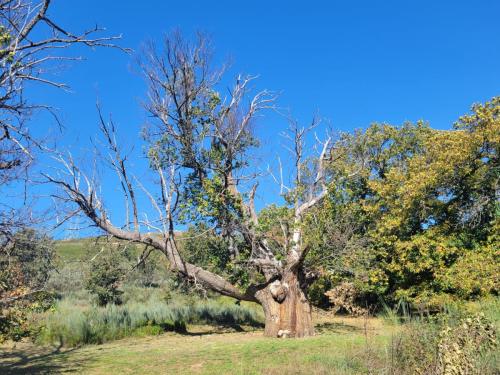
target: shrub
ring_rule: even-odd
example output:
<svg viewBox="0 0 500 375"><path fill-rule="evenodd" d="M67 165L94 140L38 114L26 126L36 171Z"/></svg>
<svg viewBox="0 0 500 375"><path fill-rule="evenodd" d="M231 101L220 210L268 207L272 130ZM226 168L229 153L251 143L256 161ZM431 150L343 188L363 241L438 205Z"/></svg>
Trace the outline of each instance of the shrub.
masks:
<svg viewBox="0 0 500 375"><path fill-rule="evenodd" d="M79 261L75 261L71 262L68 262L60 266L52 272L47 283L47 289L59 295L67 295L70 293L77 293L85 290L86 277L89 273L89 265L87 262Z"/></svg>
<svg viewBox="0 0 500 375"><path fill-rule="evenodd" d="M42 323L43 327L38 338L40 342L53 343L60 343L66 346L75 346L81 344L97 344L132 335L158 334L165 331L186 332L186 323L199 324L209 324L225 326L247 325L252 326L262 326L262 320L255 310L245 306L227 303L223 300L211 301L197 301L190 303L175 301L168 303L158 297L154 292L149 300L142 302L131 302L121 305L91 306L77 307L75 301L71 299L65 299L59 303L54 313L48 314Z"/></svg>
<svg viewBox="0 0 500 375"><path fill-rule="evenodd" d="M8 339L17 340L30 335L32 331L28 321L29 312L47 310L53 304L53 296L45 291L45 284L53 267L53 261L55 256L53 242L49 237L32 229L21 229L0 249L0 342Z"/></svg>
<svg viewBox="0 0 500 375"><path fill-rule="evenodd" d="M367 309L363 308L356 304L356 299L358 296L358 291L352 283L346 282L342 282L337 286L330 290L325 293L333 307L335 313L342 309L348 312L349 314L357 316L364 315L368 313Z"/></svg>
<svg viewBox="0 0 500 375"><path fill-rule="evenodd" d="M45 235L32 229L23 229L14 235L11 242L12 247L6 246L0 250L0 292L7 293L17 288L35 289L41 287L47 281L50 271L54 269L53 261L55 256L53 240Z"/></svg>
<svg viewBox="0 0 500 375"><path fill-rule="evenodd" d="M461 318L448 314L443 314L441 316L413 321L404 326L401 334L393 340L391 350L391 373L403 374L432 375L495 374L495 366L488 362L488 358L492 353L497 344L496 331L492 323L482 314L467 315Z"/></svg>
<svg viewBox="0 0 500 375"><path fill-rule="evenodd" d="M96 256L92 263L86 280L85 287L90 293L96 296L99 305L103 306L109 303L117 304L121 304L121 295L124 292L119 289L125 270L123 263L123 257L122 252L114 249L105 247Z"/></svg>

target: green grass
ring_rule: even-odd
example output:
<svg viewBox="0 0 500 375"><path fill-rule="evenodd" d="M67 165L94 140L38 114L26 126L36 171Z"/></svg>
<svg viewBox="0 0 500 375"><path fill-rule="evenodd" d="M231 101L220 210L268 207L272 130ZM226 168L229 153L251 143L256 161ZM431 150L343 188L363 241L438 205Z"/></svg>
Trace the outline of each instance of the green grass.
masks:
<svg viewBox="0 0 500 375"><path fill-rule="evenodd" d="M75 239L61 240L55 241L55 246L56 254L61 257L62 262L70 262L79 261L93 256L98 251L92 247L96 245L95 244L96 238L90 237L86 238L81 238ZM139 255L142 251L142 245L135 245L135 255ZM119 240L115 240L112 242L120 242Z"/></svg>
<svg viewBox="0 0 500 375"><path fill-rule="evenodd" d="M56 352L26 347L11 351L9 359L4 359L6 374L15 373L59 372L63 373L102 374L116 373L125 374L325 374L356 374L366 370L366 363L356 356L357 350L363 350L367 344L382 348L390 339L389 331L384 332L378 321L372 320L366 337L362 321L335 319L322 334L312 338L289 340L272 339L263 337L261 332L216 334L211 331L191 331L189 335L167 334L153 337L125 339L98 346L91 345L75 350L63 350ZM32 358L27 364L15 357L20 351Z"/></svg>
<svg viewBox="0 0 500 375"><path fill-rule="evenodd" d="M65 261L74 261L82 259L86 254L86 243L89 239L74 239L72 240L62 240L56 241L55 246L56 253Z"/></svg>
<svg viewBox="0 0 500 375"><path fill-rule="evenodd" d="M100 345L88 345L78 348L52 347L41 347L25 341L14 348L5 346L0 347L0 374L66 373L91 374L263 374L271 375L292 374L343 374L414 375L416 368L424 369L426 375L435 375L436 351L435 340L441 329L423 318L397 324L384 318L358 318L327 316L315 314L317 333L314 337L299 339L279 339L262 337L262 331L228 333L207 325L188 325L187 332L179 333L170 332L162 334L154 325L143 326L136 330L134 336ZM495 375L499 373L499 350L476 353L478 361L473 360L479 375ZM473 309L481 309L493 313L498 300L475 304ZM225 308L229 301L216 301L220 308Z"/></svg>
<svg viewBox="0 0 500 375"><path fill-rule="evenodd" d="M0 374L70 373L87 374L277 374L374 374L409 375L410 358L418 365L429 358L435 361L436 339L442 327L425 320L408 316L402 311L387 308L380 318L315 317L318 335L311 338L291 340L267 339L254 329L262 321L261 308L254 304L244 303L239 308L230 298L203 301L174 293L165 285L160 288L148 288L124 285L123 306L94 307L90 302L90 296L76 282L80 261L88 256L86 250L89 239L57 241L56 248L63 261L71 264L77 269L69 269L59 281L65 297L55 309L42 317L45 327L38 339L44 346L26 342L8 346L0 346ZM455 325L465 313L483 313L500 331L500 299L492 298L477 302L461 302L448 306L448 320ZM500 374L498 349L487 353L480 358L481 374ZM236 327L247 332L234 332ZM48 344L60 344L54 348Z"/></svg>

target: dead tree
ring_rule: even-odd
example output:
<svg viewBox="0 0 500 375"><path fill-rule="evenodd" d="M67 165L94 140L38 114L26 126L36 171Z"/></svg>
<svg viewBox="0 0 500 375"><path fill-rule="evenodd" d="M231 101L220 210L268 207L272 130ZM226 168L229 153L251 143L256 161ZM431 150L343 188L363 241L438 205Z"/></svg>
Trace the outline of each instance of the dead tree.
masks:
<svg viewBox="0 0 500 375"><path fill-rule="evenodd" d="M176 32L164 40L164 49L160 54L152 44L144 53L146 59L141 64L149 86L146 108L152 120L145 132L149 162L158 182L156 194L147 183L137 180L128 169L127 159L116 140L114 124L101 120L101 126L108 149L108 163L117 174L122 184L122 191L132 216L120 225L113 222L111 213L107 211L97 182L78 167L71 157L60 155L56 156L63 167L59 174L45 175L46 179L60 188L57 196L61 202L75 205L98 228L116 238L141 244L147 249L157 249L167 256L171 268L192 281L217 292L241 300L253 301L262 305L265 315L265 335L275 337L297 337L308 336L314 333L310 307L304 288L306 275L302 266L308 249L304 242L302 222L307 211L321 203L327 193L326 169L331 143L330 138L323 142L314 163L314 177L308 180L303 174L307 164L304 146L307 130L294 125L291 132L295 165L295 187L290 190L293 213L293 224L285 232L286 257L281 261L265 236L259 229L259 218L254 202L258 183L248 171L249 150L257 144L253 131L255 121L264 111L275 106L275 95L267 91L262 91L248 98L255 78L239 76L225 98L215 89L221 80L222 70L210 70L210 47L206 38L201 35L195 44L186 43ZM179 250L179 235L175 230L182 209L215 222L218 234L234 244L237 239L244 242L251 250L251 255L244 260L246 265L262 275L262 281L241 290L221 276L186 261ZM136 199L136 189L146 195L157 214L156 218L141 218ZM130 222L139 223L140 229L127 229Z"/></svg>
<svg viewBox="0 0 500 375"><path fill-rule="evenodd" d="M26 84L30 82L46 86L64 89L68 87L65 83L54 80L50 73L63 61L80 60L82 57L71 57L61 52L76 44L81 44L91 48L105 46L123 49L113 43L121 36L97 36L104 30L96 27L77 34L67 30L50 17L49 12L51 1L6 0L0 2L0 188L26 174L26 170L34 159L36 152L44 147L43 140L33 137L30 131L29 120L36 110L46 110L55 115L49 104L31 102L25 92ZM3 207L1 216L10 216L3 212L9 208Z"/></svg>
<svg viewBox="0 0 500 375"><path fill-rule="evenodd" d="M69 60L80 60L81 58L68 56L63 51L75 45L83 45L90 48L101 47L112 47L127 51L113 43L121 36L102 36L103 29L95 27L79 33L68 30L50 16L50 0L35 1L23 0L1 0L0 5L0 196L0 252L6 253L12 247L14 235L22 229L34 224L38 220L33 215L30 208L30 197L16 195L16 203L7 197L9 187L16 183L29 184L29 168L38 153L46 148L45 140L34 137L30 128L35 125L29 121L37 110L48 110L58 122L57 115L48 102L32 102L26 90L27 83L67 90L67 84L54 79L50 72L55 70L62 63Z"/></svg>
<svg viewBox="0 0 500 375"><path fill-rule="evenodd" d="M96 36L105 29L95 27L78 34L68 31L49 16L50 0L39 1L8 0L0 2L0 170L5 181L7 172L28 165L33 158L33 148L41 147L41 141L32 137L27 122L34 111L41 109L52 111L48 103L36 103L30 102L25 93L26 83L31 82L62 89L69 88L65 83L54 80L49 73L61 62L71 60L80 60L82 57L71 57L60 52L78 43L92 48L104 46L109 47L120 48L113 42L121 36L102 37Z"/></svg>

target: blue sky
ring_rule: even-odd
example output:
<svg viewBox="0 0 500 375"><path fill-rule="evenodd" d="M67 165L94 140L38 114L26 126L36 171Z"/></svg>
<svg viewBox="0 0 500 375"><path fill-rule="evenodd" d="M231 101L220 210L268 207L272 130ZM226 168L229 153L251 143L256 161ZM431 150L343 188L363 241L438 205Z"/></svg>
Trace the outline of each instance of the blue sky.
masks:
<svg viewBox="0 0 500 375"><path fill-rule="evenodd" d="M500 93L500 2L496 0L458 1L208 1L120 1L102 0L70 1L54 0L50 12L52 18L68 29L78 31L97 24L106 27L109 34L123 34L122 45L140 52L141 43L148 39L159 40L164 33L178 27L188 36L198 29L209 33L213 40L217 60L232 59L230 74L245 73L260 75L255 87L281 92L279 105L290 109L299 120L306 121L316 112L328 119L337 130L347 131L366 126L375 121L399 124L406 120L426 120L435 128L446 129L475 102L484 101ZM126 143L136 143L145 115L140 105L145 93L144 81L135 68L134 58L114 50L76 48L72 54L86 56L86 61L74 63L58 73L58 77L71 85L72 93L67 93L48 88L32 88L31 94L35 100L43 99L58 108L65 127L64 133L59 136L59 143L79 156L97 130L95 102L98 97L106 113L112 113ZM276 135L285 125L282 119L271 116L259 125L259 136L263 139L264 153L271 157L277 146ZM42 133L55 125L47 118L41 115L36 122L36 131ZM274 199L265 192L260 195L261 205ZM108 204L118 212L121 206L111 198Z"/></svg>

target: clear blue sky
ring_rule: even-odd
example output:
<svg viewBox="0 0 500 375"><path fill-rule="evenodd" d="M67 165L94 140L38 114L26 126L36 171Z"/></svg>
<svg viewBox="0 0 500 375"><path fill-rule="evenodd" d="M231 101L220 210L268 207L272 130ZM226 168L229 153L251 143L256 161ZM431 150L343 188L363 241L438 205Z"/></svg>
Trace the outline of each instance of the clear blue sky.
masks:
<svg viewBox="0 0 500 375"><path fill-rule="evenodd" d="M365 126L374 121L399 124L406 120L415 121L423 118L436 128L448 129L460 114L466 113L473 102L484 101L500 93L500 0L454 1L280 1L122 1L100 0L72 1L54 0L50 14L64 27L77 31L96 24L107 27L109 34L123 33L122 45L140 51L141 42L148 39L158 40L162 34L178 27L188 36L196 30L206 31L212 36L217 59L232 58L233 66L231 73L259 74L258 87L282 92L278 104L290 108L296 117L305 121L316 111L330 120L335 128L346 131ZM31 91L35 98L44 98L59 109L66 128L60 144L70 147L75 155L81 153L77 140L84 147L97 128L95 102L98 96L105 111L112 113L126 141L133 143L137 138L145 116L140 106L145 90L143 79L134 70L134 58L112 50L89 51L77 48L75 54L86 55L87 61L72 64L59 76L71 85L73 93L65 93L50 89ZM284 126L274 117L270 122L263 123L259 133L268 149L275 146L277 132ZM39 129L46 129L48 119L40 118ZM263 192L262 201L271 201ZM111 198L110 205L120 207Z"/></svg>

